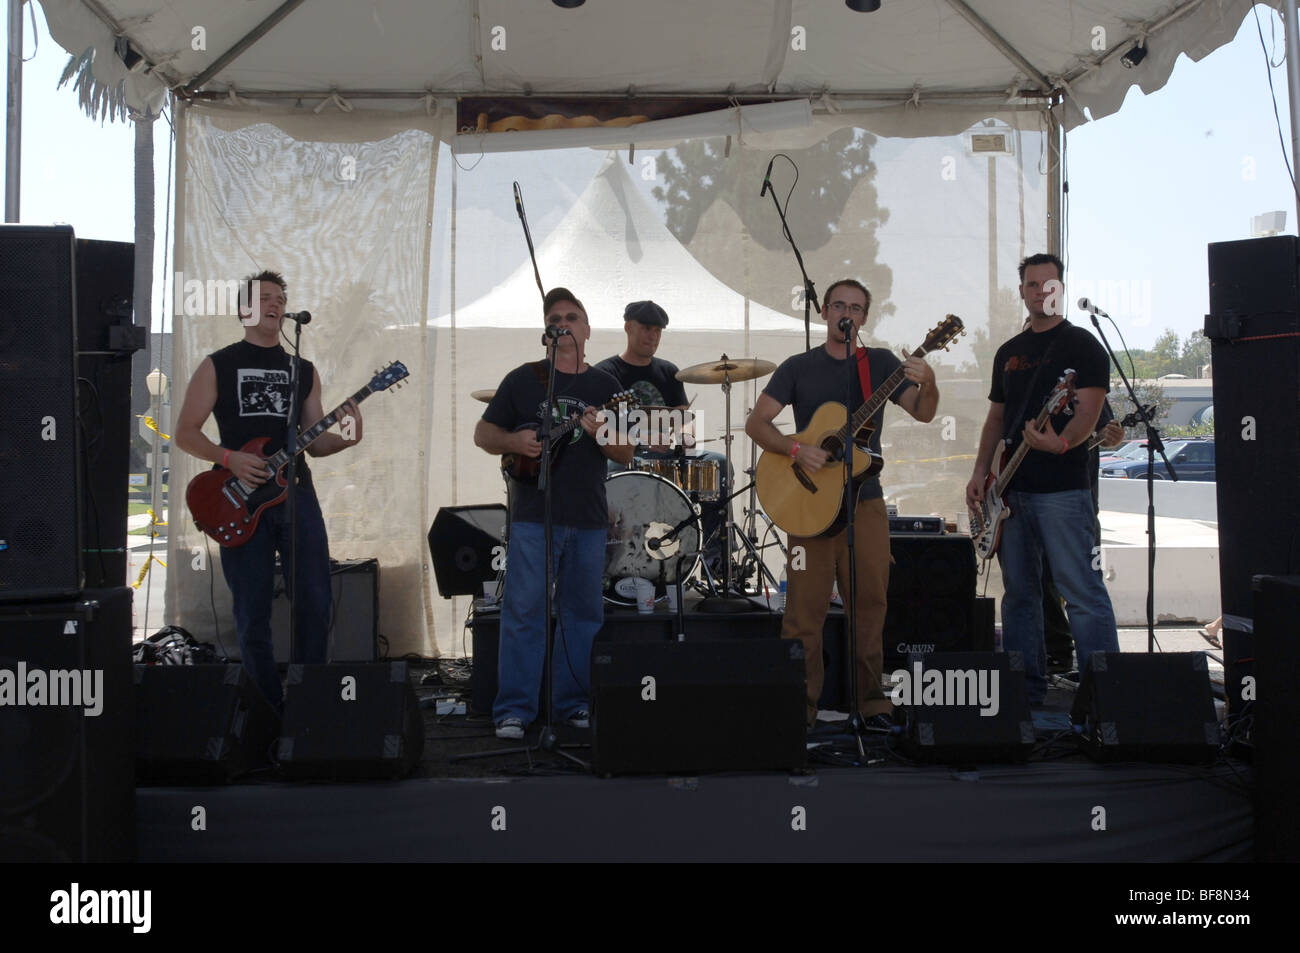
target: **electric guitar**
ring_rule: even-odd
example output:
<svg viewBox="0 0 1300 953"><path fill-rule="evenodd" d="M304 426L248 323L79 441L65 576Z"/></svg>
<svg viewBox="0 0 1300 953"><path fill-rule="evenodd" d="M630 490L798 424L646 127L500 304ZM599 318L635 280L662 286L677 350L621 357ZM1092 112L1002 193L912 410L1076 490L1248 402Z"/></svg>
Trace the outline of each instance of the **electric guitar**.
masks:
<svg viewBox="0 0 1300 953"><path fill-rule="evenodd" d="M524 483L536 483L541 472L541 456L527 457L513 452L502 455L501 468L509 477ZM569 443L569 437L581 424L581 414L562 422L558 421L552 423L550 438L551 449L550 465L552 472L560 456ZM639 400L633 391L625 390L617 393L607 402L596 409L600 411L609 410L622 403L630 410L639 406ZM540 433L541 425L537 422L530 422L515 428L515 432L530 430Z"/></svg>
<svg viewBox="0 0 1300 953"><path fill-rule="evenodd" d="M986 479L984 496L977 506L969 510L970 529L977 555L987 561L995 554L1000 543L1003 522L1014 514L1005 500L1006 489L1029 449L1029 443L1022 441L1013 453L1005 449ZM1076 372L1070 368L1061 377L1034 421L1033 429L1041 429L1050 417L1063 411L1075 397Z"/></svg>
<svg viewBox="0 0 1300 953"><path fill-rule="evenodd" d="M239 451L261 456L275 475L259 486L246 483L234 475L231 470L220 467L202 473L192 479L186 488L186 503L197 527L227 549L242 546L253 537L263 512L284 502L288 488L286 468L290 458L300 453L344 416L344 405L340 405L308 429L299 433L291 451L287 447L268 457L262 451L271 438L259 437L247 442ZM393 362L377 373L366 386L352 395L350 399L358 404L373 393L386 390L407 378L410 373L401 362Z"/></svg>
<svg viewBox="0 0 1300 953"><path fill-rule="evenodd" d="M808 472L788 455L764 451L758 462L755 475L758 496L767 515L791 536L813 537L831 527L840 511L844 496L844 467L835 463L843 460L851 433L856 444L867 445L875 428L872 417L906 378L901 364L886 380L874 387L871 395L846 424L846 410L843 404L829 401L818 407L806 428L793 436L800 444L819 447L830 455L826 464L815 473ZM965 333L961 319L950 314L926 336L925 342L911 354L916 358L939 349L945 350L954 338ZM859 447L853 454L853 476L855 480L873 476L883 468L883 458Z"/></svg>

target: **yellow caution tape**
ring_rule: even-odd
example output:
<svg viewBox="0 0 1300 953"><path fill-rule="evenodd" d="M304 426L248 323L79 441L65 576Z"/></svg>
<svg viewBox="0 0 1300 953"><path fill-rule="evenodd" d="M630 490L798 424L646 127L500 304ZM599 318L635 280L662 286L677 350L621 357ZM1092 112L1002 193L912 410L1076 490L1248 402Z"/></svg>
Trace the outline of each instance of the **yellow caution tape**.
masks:
<svg viewBox="0 0 1300 953"><path fill-rule="evenodd" d="M142 415L144 420L145 426L157 433L164 439L170 440L171 439L170 435L165 434L159 429L155 420L150 415Z"/></svg>
<svg viewBox="0 0 1300 953"><path fill-rule="evenodd" d="M157 562L165 569L167 568L165 562L151 554L142 566L140 571L135 581L131 587L138 590L143 582L152 563Z"/></svg>

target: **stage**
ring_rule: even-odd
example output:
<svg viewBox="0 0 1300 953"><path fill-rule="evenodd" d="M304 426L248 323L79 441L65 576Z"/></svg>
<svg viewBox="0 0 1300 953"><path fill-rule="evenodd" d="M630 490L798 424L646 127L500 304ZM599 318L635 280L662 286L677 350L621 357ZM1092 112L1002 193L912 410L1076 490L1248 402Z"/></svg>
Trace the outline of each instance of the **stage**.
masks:
<svg viewBox="0 0 1300 953"><path fill-rule="evenodd" d="M351 783L284 783L268 771L222 787L140 787L137 792L137 854L141 862L206 861L873 861L946 862L1251 861L1255 852L1248 765L1222 759L1212 765L1098 764L1071 750L1065 713L1069 693L1055 691L1048 710L1034 713L1040 741L1028 764L949 767L909 763L886 736L871 736L862 767L827 766L814 753L805 772L599 778L547 753L451 763L452 754L509 748L492 735L491 721L456 714L451 700L425 710L425 751L414 777L402 781ZM591 731L562 728L564 744L590 743ZM445 684L418 689L422 698L450 695ZM837 726L824 723L809 739L814 743ZM590 748L565 749L589 759Z"/></svg>

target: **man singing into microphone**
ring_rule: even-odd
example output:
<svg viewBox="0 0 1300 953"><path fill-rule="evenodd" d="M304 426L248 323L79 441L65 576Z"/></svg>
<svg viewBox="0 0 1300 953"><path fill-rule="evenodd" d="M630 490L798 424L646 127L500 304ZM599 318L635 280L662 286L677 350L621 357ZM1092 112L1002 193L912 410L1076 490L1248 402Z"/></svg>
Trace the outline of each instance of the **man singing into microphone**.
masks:
<svg viewBox="0 0 1300 953"><path fill-rule="evenodd" d="M1089 332L1070 323L1061 315L1063 264L1055 255L1037 253L1020 263L1020 294L1029 311L1030 327L998 348L994 361L989 412L982 432L974 471L965 494L971 509L982 499L995 452L1023 441L1031 448L1010 482L1006 496L1013 515L1004 522L998 553L1005 589L1002 611L1005 650L1024 653L1030 704L1043 705L1047 690L1042 591L1043 558L1050 564L1053 580L1065 599L1081 671L1094 651L1119 651L1114 611L1100 573L1089 469L1096 470L1086 446L1098 420L1109 385L1109 363L1105 350ZM1032 426L1047 397L1068 368L1076 371L1076 400L1061 413L1050 418L1041 430Z"/></svg>
<svg viewBox="0 0 1300 953"><path fill-rule="evenodd" d="M228 469L247 484L262 485L271 476L262 458L237 450L255 437L269 437L265 452L273 455L285 446L290 398L290 358L279 342L286 301L286 283L280 273L265 271L245 280L240 313L245 338L204 358L192 377L176 423L174 444L185 452ZM239 547L221 549L222 570L232 594L236 628L243 666L273 707L282 709L283 692L272 648L271 617L277 550L293 587L297 628L296 663L325 663L331 611L328 541L307 462L301 458L296 465L297 572L291 572L292 552L288 505L278 505L265 510L251 539ZM349 400L339 434L324 433L305 451L316 458L331 455L361 442L362 420L358 407ZM311 426L325 416L321 402L322 381L311 361L301 360L296 398L299 420ZM201 432L209 415L215 415L221 442L220 447Z"/></svg>
<svg viewBox="0 0 1300 953"><path fill-rule="evenodd" d="M554 288L545 297L543 305L548 359L521 365L506 375L475 429L475 444L490 453L536 458L542 451L537 428L546 412L559 424L581 414L581 425L566 440L551 469L553 541L557 630L553 657L554 714L572 727L589 727L589 656L594 636L603 624L602 582L608 526L605 486L606 459L629 464L634 452L631 444L602 443L595 439L601 423L596 408L612 399L620 389L616 378L585 363L585 345L592 332L582 303L568 289ZM519 739L538 715L540 686L546 641L544 499L535 482L516 481L500 628L498 690L493 713L497 738ZM548 411L545 401L550 360L555 362L555 402Z"/></svg>

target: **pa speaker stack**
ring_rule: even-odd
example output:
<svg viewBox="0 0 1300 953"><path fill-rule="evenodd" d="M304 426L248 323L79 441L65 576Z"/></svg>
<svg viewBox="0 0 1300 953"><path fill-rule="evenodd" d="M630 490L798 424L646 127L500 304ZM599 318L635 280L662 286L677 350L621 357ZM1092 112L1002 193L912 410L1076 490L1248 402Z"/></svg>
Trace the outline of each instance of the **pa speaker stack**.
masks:
<svg viewBox="0 0 1300 953"><path fill-rule="evenodd" d="M1217 492L1225 682L1230 717L1234 722L1246 712L1248 701L1242 694L1244 679L1255 674L1254 617L1251 580L1257 574L1290 575L1300 574L1300 243L1295 236L1281 236L1208 245L1210 314L1205 318L1205 334L1211 340L1215 421Z"/></svg>

